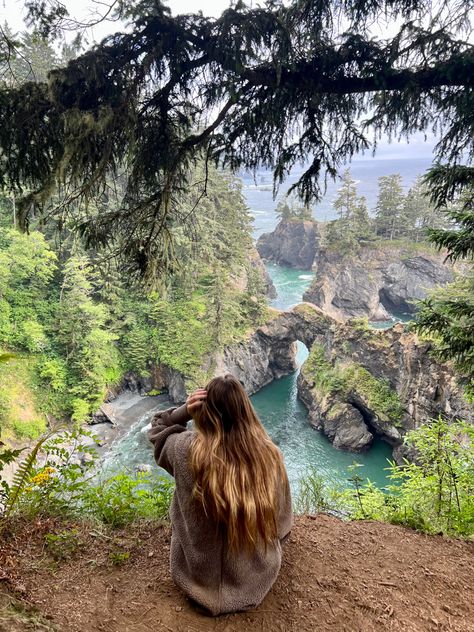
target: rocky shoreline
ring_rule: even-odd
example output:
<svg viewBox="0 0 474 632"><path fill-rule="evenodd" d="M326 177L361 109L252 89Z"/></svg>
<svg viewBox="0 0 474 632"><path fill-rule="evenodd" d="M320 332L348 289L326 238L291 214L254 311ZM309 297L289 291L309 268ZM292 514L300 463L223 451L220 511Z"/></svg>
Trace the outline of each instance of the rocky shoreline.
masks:
<svg viewBox="0 0 474 632"><path fill-rule="evenodd" d="M472 410L464 399L451 368L435 361L430 354L431 344L419 340L415 334L407 332L402 324L386 330L365 329L357 322L340 323L312 304L303 303L288 311L274 312L274 317L245 340L228 346L224 351L206 359L202 367L203 371L215 375L231 372L240 379L249 394L253 394L274 379L293 372L296 368L295 356L297 340L303 342L311 352L301 369L298 381L298 396L308 409L308 422L326 435L335 447L355 452L368 449L377 435L394 447L394 457L399 461L407 455L402 441L406 433L440 414L452 419L459 418L474 423ZM158 389L167 391L167 402L181 403L186 397L186 377L165 367L156 367L146 379L128 375L122 387L137 393Z"/></svg>
<svg viewBox="0 0 474 632"><path fill-rule="evenodd" d="M370 321L389 321L393 313L410 315L415 313L417 301L424 299L429 291L452 281L458 267L446 260L446 253L437 252L428 244L409 242L403 243L387 241L367 245L352 253L341 252L324 246L324 223L306 220L284 220L279 223L273 232L261 235L257 243L257 250L262 260L293 268L313 270L315 274L314 280L303 296L303 300L315 304L330 316L341 321L356 317L366 318Z"/></svg>

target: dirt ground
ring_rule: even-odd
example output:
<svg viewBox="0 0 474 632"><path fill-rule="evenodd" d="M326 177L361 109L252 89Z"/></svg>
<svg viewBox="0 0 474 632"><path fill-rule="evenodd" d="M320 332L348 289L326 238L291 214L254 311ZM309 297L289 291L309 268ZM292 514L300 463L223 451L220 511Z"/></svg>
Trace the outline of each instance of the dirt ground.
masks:
<svg viewBox="0 0 474 632"><path fill-rule="evenodd" d="M423 535L400 527L372 522L344 522L326 515L298 517L285 550L281 573L269 595L255 611L210 618L198 613L172 582L168 568L170 531L168 526L146 525L112 532L82 525L62 525L53 521L37 521L34 526L17 525L13 535L5 531L0 548L0 632L23 632L27 630L68 632L188 632L309 631L366 632L387 630L408 632L431 631L474 632L474 543ZM59 539L46 544L47 533L59 535Z"/></svg>

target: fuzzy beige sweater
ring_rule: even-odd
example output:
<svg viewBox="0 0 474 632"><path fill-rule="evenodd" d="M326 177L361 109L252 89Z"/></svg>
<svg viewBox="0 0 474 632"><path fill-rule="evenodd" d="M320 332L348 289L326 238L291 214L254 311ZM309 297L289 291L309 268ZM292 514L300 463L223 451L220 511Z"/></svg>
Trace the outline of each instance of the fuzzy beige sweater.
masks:
<svg viewBox="0 0 474 632"><path fill-rule="evenodd" d="M281 565L282 551L281 543L289 534L292 524L291 496L287 483L282 483L278 533L279 539L273 547L268 547L266 552L258 551L251 556L245 554L233 555L228 551L225 531L207 518L192 496L194 482L188 463L189 449L194 433L185 427L190 418L185 405L160 412L154 418L148 436L154 447L154 452L157 463L174 477L176 485L170 512L172 528L170 559L171 575L176 584L187 595L213 615L249 609L258 605L268 592L276 579Z"/></svg>

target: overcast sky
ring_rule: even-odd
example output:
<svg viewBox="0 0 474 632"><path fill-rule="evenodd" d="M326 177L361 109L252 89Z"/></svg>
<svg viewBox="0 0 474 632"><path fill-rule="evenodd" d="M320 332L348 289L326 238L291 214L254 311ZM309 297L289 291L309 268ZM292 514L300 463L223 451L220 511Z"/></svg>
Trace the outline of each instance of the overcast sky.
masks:
<svg viewBox="0 0 474 632"><path fill-rule="evenodd" d="M412 157L431 157L434 143L430 136L427 143L422 134L412 135L409 145L405 141L389 143L387 139L381 139L378 143L377 157L387 159L399 159L407 156ZM170 0L166 3L170 8L173 14L188 13L202 11L204 15L217 16L230 5L230 0ZM62 0L72 16L77 20L89 22L97 18L98 14L104 15L104 2L96 3L92 0ZM2 24L6 21L15 32L26 28L23 21L24 13L24 0L0 0L0 20ZM109 34L123 29L124 25L116 22L102 22L89 30L88 39L91 44L95 41L99 41ZM366 154L365 158L370 158L370 154ZM258 5L258 1L254 1L254 5Z"/></svg>

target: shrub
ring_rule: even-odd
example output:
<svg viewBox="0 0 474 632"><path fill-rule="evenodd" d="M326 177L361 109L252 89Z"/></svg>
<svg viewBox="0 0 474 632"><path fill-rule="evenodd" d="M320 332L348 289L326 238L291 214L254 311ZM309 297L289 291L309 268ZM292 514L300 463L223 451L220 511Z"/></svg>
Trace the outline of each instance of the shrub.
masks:
<svg viewBox="0 0 474 632"><path fill-rule="evenodd" d="M22 334L19 343L29 351L34 353L43 351L49 346L49 342L43 327L41 324L34 320L27 320L22 323Z"/></svg>
<svg viewBox="0 0 474 632"><path fill-rule="evenodd" d="M90 413L90 408L89 403L85 400L81 398L76 398L71 401L72 410L71 419L78 424L83 422L89 417Z"/></svg>
<svg viewBox="0 0 474 632"><path fill-rule="evenodd" d="M39 367L39 374L41 378L47 380L53 390L60 391L66 388L67 370L65 361L59 358L50 358L45 360Z"/></svg>
<svg viewBox="0 0 474 632"><path fill-rule="evenodd" d="M138 473L133 476L122 473L109 478L96 486L90 486L85 492L83 499L85 511L104 523L114 527L119 527L138 519L165 519L168 515L174 484L170 479L161 476L144 473Z"/></svg>
<svg viewBox="0 0 474 632"><path fill-rule="evenodd" d="M46 430L47 424L45 419L39 418L29 420L21 420L17 419L12 422L12 427L17 437L21 439L36 439L42 435Z"/></svg>
<svg viewBox="0 0 474 632"><path fill-rule="evenodd" d="M322 476L318 471L316 467L308 467L300 480L298 493L294 502L294 509L297 514L313 514L329 507L329 502L327 498L327 491L324 484L324 480Z"/></svg>
<svg viewBox="0 0 474 632"><path fill-rule="evenodd" d="M371 483L360 486L360 482L354 484L354 488L333 494L339 508L343 508L355 519L376 519L409 526L428 533L441 533L462 536L474 536L474 427L461 421L450 423L440 417L409 433L406 438L406 443L417 451L416 463L405 461L401 466L390 462L389 477L392 482L385 490L378 489Z"/></svg>
<svg viewBox="0 0 474 632"><path fill-rule="evenodd" d="M114 527L121 526L138 519L163 519L167 517L175 483L160 475L138 473L133 476L122 473L102 481L98 480L96 465L97 453L94 447L87 443L93 436L88 430L76 429L72 431L47 435L39 440L24 460L20 463L12 486L1 480L1 499L6 517L14 513L32 518L40 515L59 516L71 519L89 517ZM0 476L3 466L18 458L21 451L0 453Z"/></svg>

